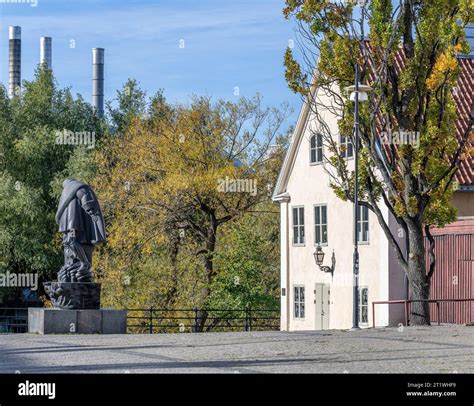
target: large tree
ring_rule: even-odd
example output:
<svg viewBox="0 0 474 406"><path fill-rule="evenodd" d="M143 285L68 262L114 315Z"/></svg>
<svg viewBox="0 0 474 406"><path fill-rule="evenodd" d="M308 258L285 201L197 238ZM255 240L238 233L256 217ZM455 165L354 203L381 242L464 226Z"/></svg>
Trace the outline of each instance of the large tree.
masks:
<svg viewBox="0 0 474 406"><path fill-rule="evenodd" d="M442 226L457 218L452 202L456 172L464 159L472 165L468 152L472 138L473 109L463 117L458 116L452 93L460 73L459 54L470 52L463 29L473 18L474 6L471 0L384 0L360 1L287 0L284 16L296 19L299 33L299 53L288 47L285 57L286 77L291 88L305 97L318 124L316 130L324 139L333 189L341 199L354 201L354 172L349 169L337 133L349 136L354 146L355 140L353 129L353 105L344 93L344 87L354 84L356 65L361 67L362 80L373 87L368 103L361 105L360 152L359 195L363 202L376 216L400 265L407 275L413 299L428 299L431 278L435 269L434 240L430 233L430 226ZM429 305L425 302L415 302L412 308L411 324L420 325L430 324ZM383 215L383 206L387 207L404 234L406 247L401 246ZM407 134L420 142L402 144L393 139L384 139L384 134ZM328 110L338 118L338 131L333 131L325 122L323 116ZM424 245L425 234L430 242L429 264L426 264ZM462 133L456 136L456 122L462 118ZM318 97L323 93L328 97Z"/></svg>
<svg viewBox="0 0 474 406"><path fill-rule="evenodd" d="M220 246L215 255L215 266L219 271L212 286L209 306L214 309L231 309L240 310L248 308L254 310L262 309L269 310L279 310L279 297L280 283L278 270L279 266L279 233L280 229L278 212L270 201L256 207L253 211L238 221L229 223L222 234Z"/></svg>
<svg viewBox="0 0 474 406"><path fill-rule="evenodd" d="M57 132L67 130L73 132L93 132L98 140L105 129L102 121L94 115L91 106L80 97L74 98L68 89L59 89L50 70L38 67L33 80L23 82L22 96L9 100L4 86L0 86L0 272L31 273L38 272L41 278L53 278L60 266L62 257L54 216L61 187L62 180L67 176L81 176L82 165L90 151L85 145L62 145L57 143Z"/></svg>
<svg viewBox="0 0 474 406"><path fill-rule="evenodd" d="M137 264L158 253L166 244L169 260L167 265L171 270L169 291L164 294L169 299L164 305L171 306L178 290L179 276L194 278L199 291L191 293L193 305L206 306L217 274L214 258L217 249L219 232L224 224L234 221L270 199L271 185L277 175L282 148L273 148L281 125L287 116L287 110L263 108L260 97L232 102L218 101L214 103L207 97L194 97L190 105L169 105L163 97L156 96L148 113L133 119L122 134L117 134L109 138L97 156L98 176L93 182L101 187L100 197L109 220L109 253L114 257L115 269L136 269ZM183 275L182 259L179 255L184 250L199 261ZM205 322L206 314L201 313L201 320Z"/></svg>

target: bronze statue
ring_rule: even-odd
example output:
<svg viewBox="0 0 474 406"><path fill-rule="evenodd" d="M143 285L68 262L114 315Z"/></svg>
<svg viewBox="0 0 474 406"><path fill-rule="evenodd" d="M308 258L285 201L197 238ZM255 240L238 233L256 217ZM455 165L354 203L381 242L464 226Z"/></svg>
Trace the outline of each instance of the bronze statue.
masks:
<svg viewBox="0 0 474 406"><path fill-rule="evenodd" d="M64 257L64 264L58 274L58 282L45 283L45 289L55 307L66 309L87 309L100 308L100 284L93 283L92 264L92 256L95 245L106 241L106 234L104 220L98 200L93 190L89 185L74 179L66 179L63 183L63 188L56 216L56 221L59 226L59 230L63 235Z"/></svg>
<svg viewBox="0 0 474 406"><path fill-rule="evenodd" d="M56 221L59 226L59 232L63 233L64 256L65 262L58 275L59 282L92 282L92 255L95 244L104 242L106 238L104 221L98 200L93 190L86 184L74 179L66 179L63 183L63 190L56 215Z"/></svg>

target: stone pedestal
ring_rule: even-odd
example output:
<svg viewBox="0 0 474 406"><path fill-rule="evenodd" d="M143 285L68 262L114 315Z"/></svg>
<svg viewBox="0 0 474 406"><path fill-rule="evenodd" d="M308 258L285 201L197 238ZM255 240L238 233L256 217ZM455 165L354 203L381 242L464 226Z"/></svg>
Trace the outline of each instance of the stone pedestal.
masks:
<svg viewBox="0 0 474 406"><path fill-rule="evenodd" d="M71 310L100 309L101 284L99 283L62 282L48 282L44 284L45 291L50 298L54 307L57 308Z"/></svg>
<svg viewBox="0 0 474 406"><path fill-rule="evenodd" d="M102 309L90 310L67 310L52 308L28 308L28 328L30 333L49 334L125 334L127 329L127 310Z"/></svg>

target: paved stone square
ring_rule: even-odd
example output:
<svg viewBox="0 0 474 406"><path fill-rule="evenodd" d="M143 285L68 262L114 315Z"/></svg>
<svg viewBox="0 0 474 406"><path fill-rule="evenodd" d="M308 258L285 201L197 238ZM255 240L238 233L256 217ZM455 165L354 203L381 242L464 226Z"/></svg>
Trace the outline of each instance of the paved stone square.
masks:
<svg viewBox="0 0 474 406"><path fill-rule="evenodd" d="M353 332L348 331L272 332L138 335L49 335L16 334L0 335L0 373L259 373L474 373L474 327L462 326L434 326L430 327L389 328L369 329Z"/></svg>

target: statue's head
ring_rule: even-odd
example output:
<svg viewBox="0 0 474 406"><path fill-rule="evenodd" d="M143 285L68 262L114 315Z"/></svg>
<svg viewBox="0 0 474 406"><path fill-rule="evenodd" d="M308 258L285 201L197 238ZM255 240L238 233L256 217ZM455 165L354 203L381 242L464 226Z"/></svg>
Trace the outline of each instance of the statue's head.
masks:
<svg viewBox="0 0 474 406"><path fill-rule="evenodd" d="M67 186L67 185L72 182L76 182L79 180L72 178L68 178L64 180L63 183L63 188Z"/></svg>

